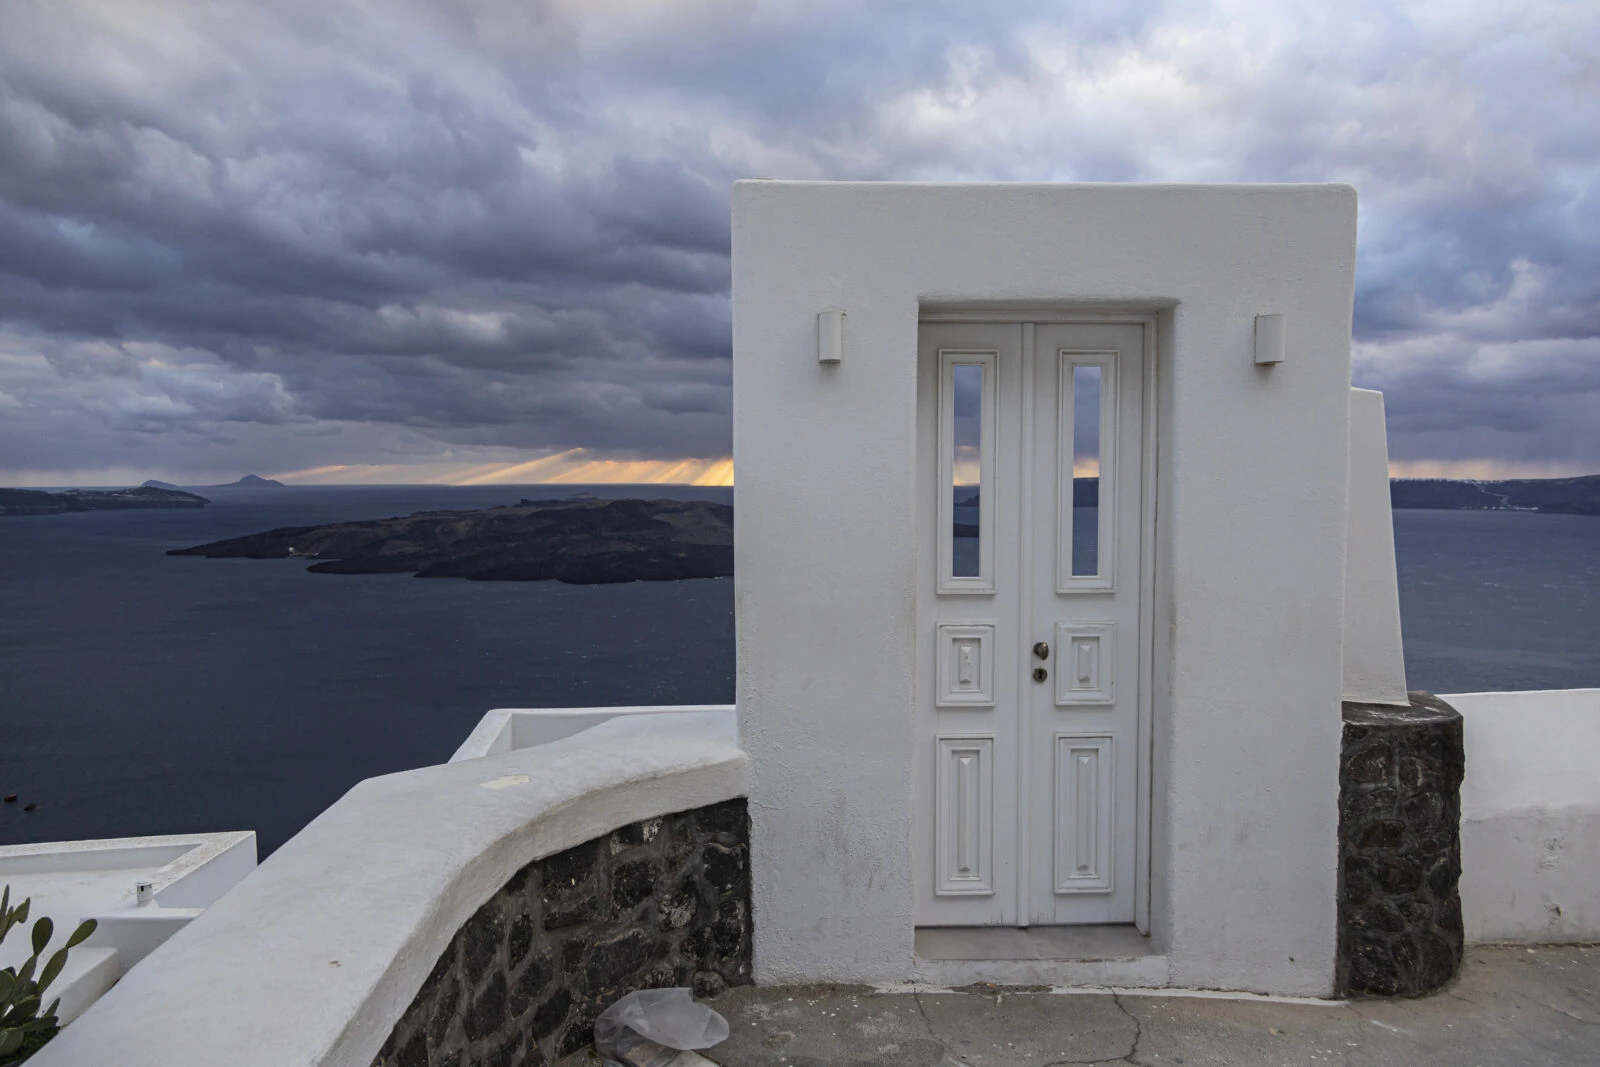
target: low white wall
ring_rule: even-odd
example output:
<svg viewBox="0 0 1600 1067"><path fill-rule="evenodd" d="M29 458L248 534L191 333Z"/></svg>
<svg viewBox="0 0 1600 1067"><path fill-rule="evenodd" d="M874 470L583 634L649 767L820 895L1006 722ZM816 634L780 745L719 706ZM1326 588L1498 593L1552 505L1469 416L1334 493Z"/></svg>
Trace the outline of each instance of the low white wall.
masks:
<svg viewBox="0 0 1600 1067"><path fill-rule="evenodd" d="M370 779L358 784L193 923L179 932L31 1060L31 1067L113 1064L123 1067L206 1067L369 1066L454 934L513 874L531 862L639 820L747 795L749 758L727 739L724 716L708 715L622 716L573 736L533 748Z"/></svg>
<svg viewBox="0 0 1600 1067"><path fill-rule="evenodd" d="M697 715L703 724L707 715L715 716L723 722L726 741L737 744L736 705L672 705L571 708L495 709L486 713L469 736L451 757L452 763L541 745L572 736L618 717L642 715L665 716Z"/></svg>
<svg viewBox="0 0 1600 1067"><path fill-rule="evenodd" d="M1462 789L1462 909L1468 942L1600 942L1600 689L1525 692L1456 694L1441 697L1462 713L1465 726L1466 773Z"/></svg>

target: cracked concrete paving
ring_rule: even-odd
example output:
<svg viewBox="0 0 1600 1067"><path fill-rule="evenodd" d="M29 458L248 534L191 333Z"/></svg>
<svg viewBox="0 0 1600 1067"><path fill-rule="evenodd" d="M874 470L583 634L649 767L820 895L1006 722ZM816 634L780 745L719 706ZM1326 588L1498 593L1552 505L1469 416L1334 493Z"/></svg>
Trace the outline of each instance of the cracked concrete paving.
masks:
<svg viewBox="0 0 1600 1067"><path fill-rule="evenodd" d="M1124 994L1023 992L878 993L862 987L748 987L732 990L709 1002L730 1021L730 1039L705 1054L724 1067L1107 1067L1115 1065L1209 1067L1345 1065L1352 1067L1506 1067L1600 1065L1600 946L1473 947L1459 980L1440 994L1416 1000L1312 1004Z"/></svg>

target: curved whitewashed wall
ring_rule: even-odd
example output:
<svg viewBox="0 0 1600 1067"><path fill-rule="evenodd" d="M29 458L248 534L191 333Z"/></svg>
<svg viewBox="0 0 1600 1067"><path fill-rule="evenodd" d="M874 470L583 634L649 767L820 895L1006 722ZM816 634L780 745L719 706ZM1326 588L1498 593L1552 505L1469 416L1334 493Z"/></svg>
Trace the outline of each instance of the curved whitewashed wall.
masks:
<svg viewBox="0 0 1600 1067"><path fill-rule="evenodd" d="M115 1064L119 1067L286 1067L368 1067L460 926L517 872L533 861L639 821L747 795L750 760L728 738L725 714L622 717L541 746L375 778L360 783L185 929L179 932L34 1057L30 1067Z"/></svg>
<svg viewBox="0 0 1600 1067"><path fill-rule="evenodd" d="M1467 772L1462 788L1462 876L1460 886L1465 933L1469 942L1587 942L1600 940L1600 689L1458 694L1442 697L1463 714Z"/></svg>

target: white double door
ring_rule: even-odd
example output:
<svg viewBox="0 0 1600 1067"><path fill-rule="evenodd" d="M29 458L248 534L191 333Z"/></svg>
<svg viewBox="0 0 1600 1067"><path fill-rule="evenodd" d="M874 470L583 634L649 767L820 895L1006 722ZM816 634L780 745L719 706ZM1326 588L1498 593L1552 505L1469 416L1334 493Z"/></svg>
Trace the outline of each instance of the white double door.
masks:
<svg viewBox="0 0 1600 1067"><path fill-rule="evenodd" d="M924 323L919 339L920 559L916 801L917 925L1128 923L1138 918L1144 760L1140 724L1144 405L1148 324L1134 323Z"/></svg>

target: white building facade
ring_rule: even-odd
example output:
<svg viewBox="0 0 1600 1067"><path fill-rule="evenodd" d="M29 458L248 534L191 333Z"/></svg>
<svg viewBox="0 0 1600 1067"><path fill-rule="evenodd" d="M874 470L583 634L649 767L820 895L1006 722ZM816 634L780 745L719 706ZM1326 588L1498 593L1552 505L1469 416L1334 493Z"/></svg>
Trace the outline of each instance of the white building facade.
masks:
<svg viewBox="0 0 1600 1067"><path fill-rule="evenodd" d="M1351 400L1349 362L1356 223L1355 192L1344 186L900 185L752 181L737 184L732 205L740 740L750 755L758 981L1034 981L1174 985L1327 996L1334 974L1337 811ZM1394 637L1366 641L1361 698L1405 696Z"/></svg>

